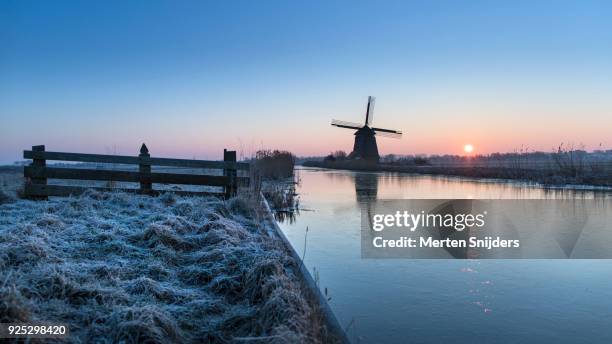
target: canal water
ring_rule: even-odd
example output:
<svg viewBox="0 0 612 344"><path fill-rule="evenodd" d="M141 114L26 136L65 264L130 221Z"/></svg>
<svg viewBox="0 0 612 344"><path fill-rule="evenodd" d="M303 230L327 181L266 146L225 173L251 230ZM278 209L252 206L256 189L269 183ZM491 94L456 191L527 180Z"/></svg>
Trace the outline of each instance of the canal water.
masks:
<svg viewBox="0 0 612 344"><path fill-rule="evenodd" d="M565 343L612 343L612 260L537 260L365 259L361 258L361 209L369 203L384 199L580 199L602 198L612 200L612 193L555 189L551 190L515 182L483 181L460 178L299 168L300 213L294 218L286 218L280 225L297 252L304 257L305 264L329 300L330 306L353 343L540 343L544 342Z"/></svg>

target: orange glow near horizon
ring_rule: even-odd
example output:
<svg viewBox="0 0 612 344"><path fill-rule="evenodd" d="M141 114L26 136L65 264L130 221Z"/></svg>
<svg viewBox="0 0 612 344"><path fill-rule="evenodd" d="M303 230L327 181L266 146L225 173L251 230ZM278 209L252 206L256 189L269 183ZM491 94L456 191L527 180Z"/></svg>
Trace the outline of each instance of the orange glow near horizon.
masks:
<svg viewBox="0 0 612 344"><path fill-rule="evenodd" d="M220 160L224 148L238 151L239 158L249 158L259 149L286 149L298 156L324 156L334 151L342 150L348 153L353 149L355 131L332 127L329 123L330 116L322 111L316 116L307 116L299 111L291 116L273 117L256 113L257 121L242 121L229 133L221 129L226 118L239 116L232 111L215 108L215 111L185 111L181 122L170 116L145 116L145 111L126 114L121 120L122 126L116 125L118 121L92 117L85 117L69 121L52 121L53 117L38 118L36 130L25 131L20 118L11 118L0 140L0 164L8 164L22 159L20 153L35 144L44 143L50 151L129 155L138 153L139 146L145 141L153 156ZM392 101L378 103L379 109L375 123L381 127L401 130L405 133L401 139L377 137L379 155L468 155L515 152L525 148L529 151L551 152L561 144L591 151L597 149L612 149L608 128L612 127L612 117L599 115L588 121L579 121L579 117L562 116L556 119L554 126L547 125L543 118L550 118L544 113L533 113L529 122L517 119L510 113L488 114L463 111L457 117L449 117L450 110L438 113L424 110L405 116L395 110ZM361 118L358 100L346 104L356 104L354 108L332 116L357 121ZM464 149L467 144L473 145L471 154ZM145 129L135 130L141 123L146 123ZM397 104L397 108L410 108Z"/></svg>

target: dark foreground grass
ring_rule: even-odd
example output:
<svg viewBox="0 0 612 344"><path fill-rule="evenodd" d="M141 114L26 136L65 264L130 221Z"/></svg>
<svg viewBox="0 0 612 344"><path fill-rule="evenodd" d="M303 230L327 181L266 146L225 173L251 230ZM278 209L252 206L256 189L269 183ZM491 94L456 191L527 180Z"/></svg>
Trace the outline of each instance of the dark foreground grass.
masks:
<svg viewBox="0 0 612 344"><path fill-rule="evenodd" d="M100 343L123 342L179 343L274 342L278 343L323 342L325 331L319 322L316 307L306 299L301 285L295 275L296 263L291 259L278 239L270 237L252 212L249 202L238 198L225 202L212 198L184 198L167 194L158 198L120 193L100 193L91 191L79 197L62 198L36 202L12 198L0 205L0 322L46 321L69 324L71 333L69 341L77 343Z"/></svg>

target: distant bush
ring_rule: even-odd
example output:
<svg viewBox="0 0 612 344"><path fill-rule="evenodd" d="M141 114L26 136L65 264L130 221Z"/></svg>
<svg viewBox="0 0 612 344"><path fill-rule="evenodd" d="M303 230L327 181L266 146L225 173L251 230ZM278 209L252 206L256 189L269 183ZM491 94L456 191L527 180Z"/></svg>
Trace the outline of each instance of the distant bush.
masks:
<svg viewBox="0 0 612 344"><path fill-rule="evenodd" d="M326 156L323 160L325 162L335 162L336 160L336 158L332 155L334 154L330 154Z"/></svg>
<svg viewBox="0 0 612 344"><path fill-rule="evenodd" d="M381 157L380 162L385 163L391 164L396 162L397 160L397 158L395 154L388 154Z"/></svg>
<svg viewBox="0 0 612 344"><path fill-rule="evenodd" d="M329 162L343 161L347 159L347 153L341 150L338 150L327 155L322 161Z"/></svg>
<svg viewBox="0 0 612 344"><path fill-rule="evenodd" d="M567 177L578 177L583 175L585 170L585 159L587 152L581 149L576 149L572 146L564 148L562 143L552 154L553 160L560 174Z"/></svg>
<svg viewBox="0 0 612 344"><path fill-rule="evenodd" d="M413 159L413 163L418 166L427 165L429 165L429 160L424 157L416 157Z"/></svg>
<svg viewBox="0 0 612 344"><path fill-rule="evenodd" d="M261 178L266 179L282 179L294 176L295 157L291 152L275 150L261 150L256 152L255 161L255 168Z"/></svg>
<svg viewBox="0 0 612 344"><path fill-rule="evenodd" d="M347 156L346 152L342 151L343 150L339 150L334 152L333 151L332 155L336 160L337 161L341 161L346 160Z"/></svg>

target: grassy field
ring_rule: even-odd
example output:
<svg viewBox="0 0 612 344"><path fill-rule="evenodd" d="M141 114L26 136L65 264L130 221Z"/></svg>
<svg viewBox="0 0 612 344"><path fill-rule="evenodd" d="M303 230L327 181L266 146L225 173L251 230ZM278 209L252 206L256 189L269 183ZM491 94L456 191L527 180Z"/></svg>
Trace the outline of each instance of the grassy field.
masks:
<svg viewBox="0 0 612 344"><path fill-rule="evenodd" d="M316 304L308 301L296 274L296 262L291 259L279 240L269 235L248 199L236 198L226 201L210 198L177 197L170 194L154 197L111 192L105 193L90 191L78 197L52 198L48 201L30 201L17 198L22 181L18 168L2 168L0 174L0 322L45 321L70 324L70 342L120 342L133 343L145 341L156 343L213 342L326 342L325 329L321 323Z"/></svg>

